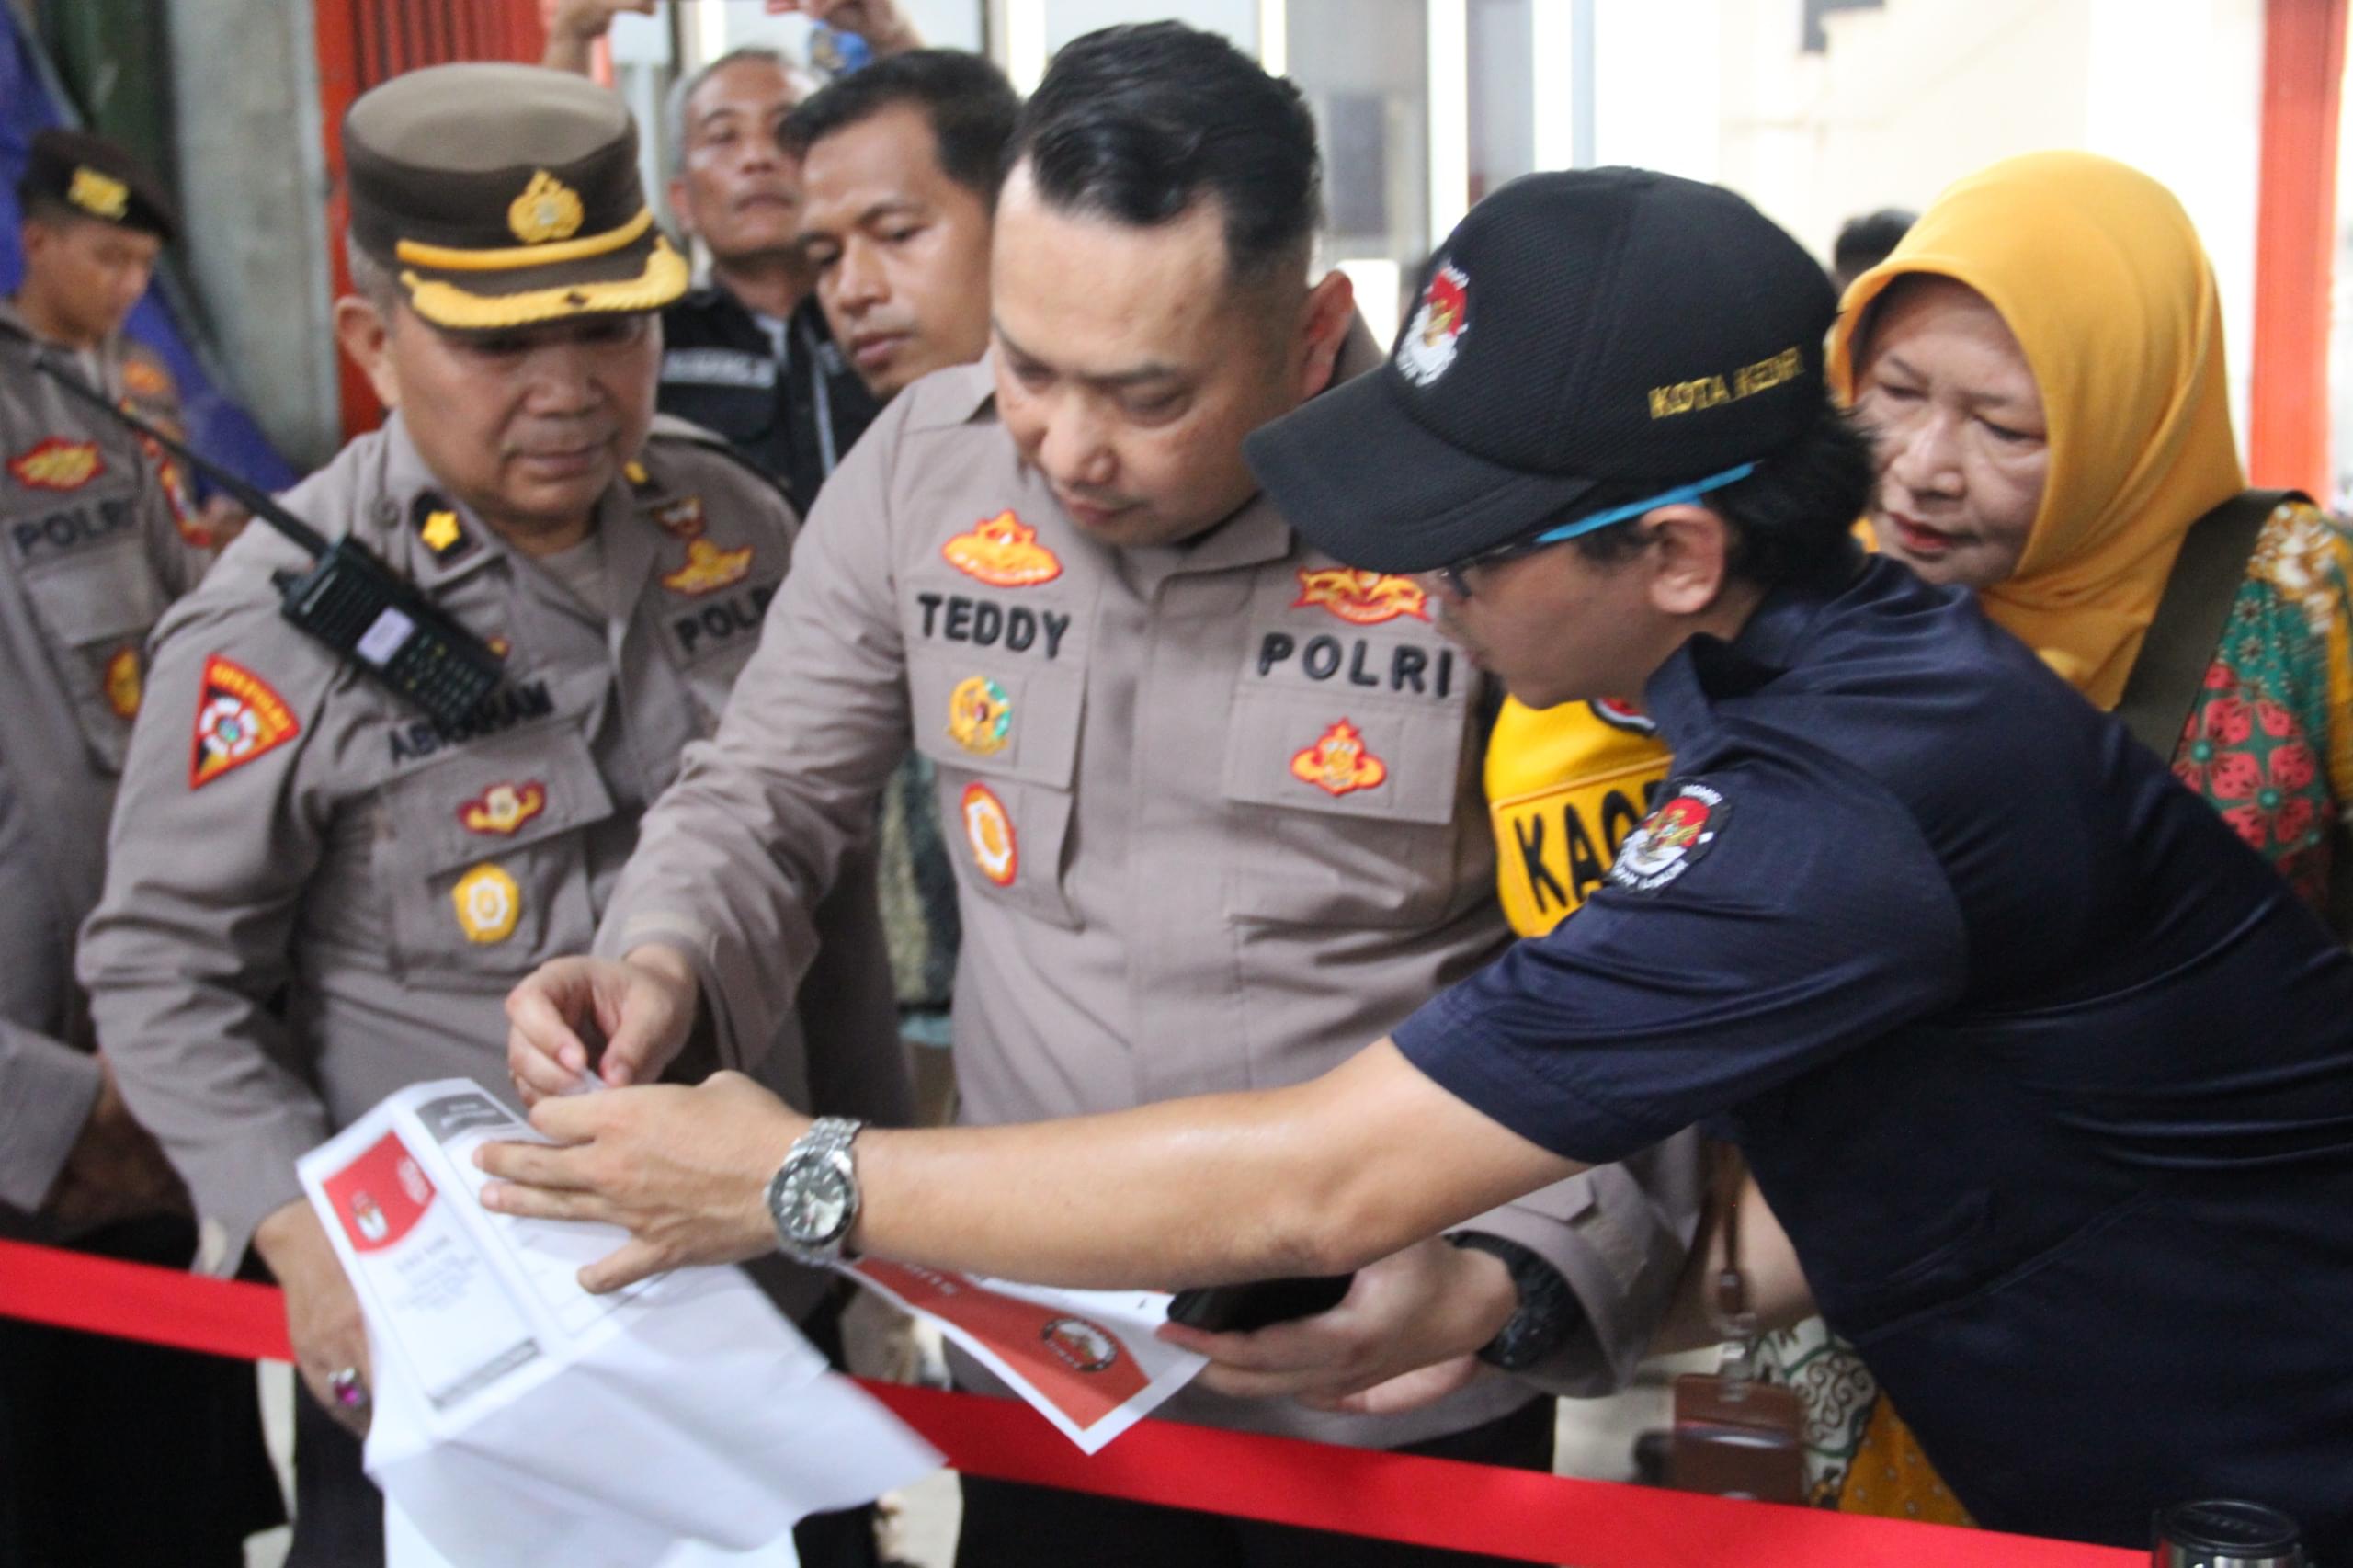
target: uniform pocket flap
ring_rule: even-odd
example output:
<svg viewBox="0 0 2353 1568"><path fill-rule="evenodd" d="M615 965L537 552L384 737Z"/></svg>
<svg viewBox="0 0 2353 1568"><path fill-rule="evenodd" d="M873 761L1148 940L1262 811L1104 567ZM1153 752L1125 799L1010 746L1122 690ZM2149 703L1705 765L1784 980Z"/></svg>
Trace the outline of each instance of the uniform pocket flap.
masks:
<svg viewBox="0 0 2353 1568"><path fill-rule="evenodd" d="M613 801L582 733L572 723L541 724L461 747L413 770L384 788L385 809L403 859L413 856L414 869L429 874L521 848L605 819L614 812Z"/></svg>
<svg viewBox="0 0 2353 1568"><path fill-rule="evenodd" d="M144 635L165 610L163 592L137 538L126 538L97 549L87 550L30 570L24 576L26 591L37 615L50 633L64 644L78 648Z"/></svg>
<svg viewBox="0 0 2353 1568"><path fill-rule="evenodd" d="M1227 799L1279 808L1431 824L1451 823L1463 766L1466 711L1460 704L1418 708L1391 703L1343 705L1315 693L1248 688L1235 694L1223 772L1223 790Z"/></svg>

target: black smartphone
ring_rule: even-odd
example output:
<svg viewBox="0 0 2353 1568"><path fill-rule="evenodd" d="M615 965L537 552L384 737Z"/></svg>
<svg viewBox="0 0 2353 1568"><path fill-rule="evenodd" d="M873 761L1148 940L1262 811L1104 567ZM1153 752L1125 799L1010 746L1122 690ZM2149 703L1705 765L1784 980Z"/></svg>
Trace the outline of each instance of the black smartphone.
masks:
<svg viewBox="0 0 2353 1568"><path fill-rule="evenodd" d="M1346 1296L1355 1277L1351 1275L1285 1278L1233 1285L1190 1289L1178 1293L1170 1305L1169 1321L1211 1333L1245 1332L1320 1313L1336 1306Z"/></svg>

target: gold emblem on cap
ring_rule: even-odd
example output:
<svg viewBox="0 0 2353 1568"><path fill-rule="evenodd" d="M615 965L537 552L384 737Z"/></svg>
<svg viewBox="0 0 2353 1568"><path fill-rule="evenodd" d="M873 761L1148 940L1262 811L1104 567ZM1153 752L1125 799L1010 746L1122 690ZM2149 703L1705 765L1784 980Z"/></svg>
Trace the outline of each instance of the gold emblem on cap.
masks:
<svg viewBox="0 0 2353 1568"><path fill-rule="evenodd" d="M585 218L585 208L579 196L545 170L539 170L507 210L511 232L528 245L569 238L580 229Z"/></svg>
<svg viewBox="0 0 2353 1568"><path fill-rule="evenodd" d="M126 183L85 165L75 167L67 194L69 202L97 217L119 222L127 216L130 189Z"/></svg>

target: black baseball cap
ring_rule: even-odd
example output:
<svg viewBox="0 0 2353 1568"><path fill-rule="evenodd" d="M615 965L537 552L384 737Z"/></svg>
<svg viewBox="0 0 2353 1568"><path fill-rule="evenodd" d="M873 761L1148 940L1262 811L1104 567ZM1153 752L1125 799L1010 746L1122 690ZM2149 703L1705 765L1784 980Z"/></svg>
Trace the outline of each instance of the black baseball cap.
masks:
<svg viewBox="0 0 2353 1568"><path fill-rule="evenodd" d="M1610 168L1531 175L1502 187L1468 213L1437 254L1385 366L1330 389L1246 439L1245 457L1285 517L1312 543L1350 565L1392 574L1433 570L1525 537L1572 516L1714 478L1778 451L1805 431L1824 405L1824 343L1837 301L1819 265L1788 234L1733 191L1643 169Z"/></svg>
<svg viewBox="0 0 2353 1568"><path fill-rule="evenodd" d="M176 232L176 217L162 184L119 143L90 132L53 127L35 132L17 189L20 206L29 208L37 199L63 203L83 216L170 241Z"/></svg>

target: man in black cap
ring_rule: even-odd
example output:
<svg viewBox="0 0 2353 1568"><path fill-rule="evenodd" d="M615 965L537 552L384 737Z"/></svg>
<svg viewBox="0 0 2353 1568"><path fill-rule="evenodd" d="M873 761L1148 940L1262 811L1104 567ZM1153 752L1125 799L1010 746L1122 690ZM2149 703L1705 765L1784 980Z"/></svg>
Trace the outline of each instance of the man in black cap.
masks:
<svg viewBox="0 0 2353 1568"><path fill-rule="evenodd" d="M296 1565L381 1561L382 1505L359 1471L372 1369L356 1300L293 1168L297 1157L400 1086L460 1075L504 1094L502 994L536 962L585 940L635 839L640 813L715 724L792 556L798 526L773 483L705 435L655 422L656 313L686 288L686 262L654 225L637 176L635 128L619 98L574 75L524 66L467 63L397 76L357 101L346 121L355 295L336 301L338 335L393 414L288 495L287 506L329 538L355 540L503 657L506 681L465 721L450 724L393 695L284 614L275 574L306 568L305 553L275 533L249 532L156 631L146 721L132 733L108 880L81 958L100 1031L132 1109L163 1143L195 1200L206 1270L232 1271L251 1244L285 1290L290 1335L308 1395L298 1403ZM904 1119L911 1105L867 866L813 922L828 980L736 1056L789 1098ZM872 1562L871 1523L862 1512L805 1526L804 1562ZM809 1324L829 1298L825 1276L787 1268L761 1278L779 1305Z"/></svg>
<svg viewBox="0 0 2353 1568"><path fill-rule="evenodd" d="M0 870L12 892L0 910L0 1235L184 1268L198 1245L185 1192L153 1140L132 1120L72 976L78 929L99 896L118 774L145 679L144 639L168 603L192 586L210 557L192 544L176 478L137 441L36 368L37 358L153 415L175 413L159 363L118 330L142 291L171 221L161 191L123 151L94 136L42 131L19 185L27 269L20 293L0 307L0 685L11 697L0 734ZM261 1439L250 1370L213 1358L0 1320L0 1563L143 1564L161 1560L236 1568L245 1536L283 1517Z"/></svg>
<svg viewBox="0 0 2353 1568"><path fill-rule="evenodd" d="M1872 481L1864 438L1825 399L1820 348L1834 306L1825 278L1798 244L1731 192L1634 170L1531 176L1475 208L1442 249L1386 369L1338 386L1251 437L1252 464L1303 534L1366 569L1430 573L1452 631L1531 706L1639 689L1679 768L1579 915L1448 990L1342 1066L1308 1084L1035 1127L868 1134L845 1151L742 1080L543 1103L534 1119L564 1147L486 1150L502 1211L620 1221L639 1239L584 1274L600 1288L679 1263L835 1244L922 1265L1074 1285L1187 1284L1349 1268L1507 1198L1701 1121L1742 1146L1833 1327L1853 1339L1962 1504L1986 1527L2144 1546L2153 1508L2194 1496L2245 1496L2300 1517L2317 1561L2353 1551L2353 959L2236 835L1973 603L1848 541Z"/></svg>

